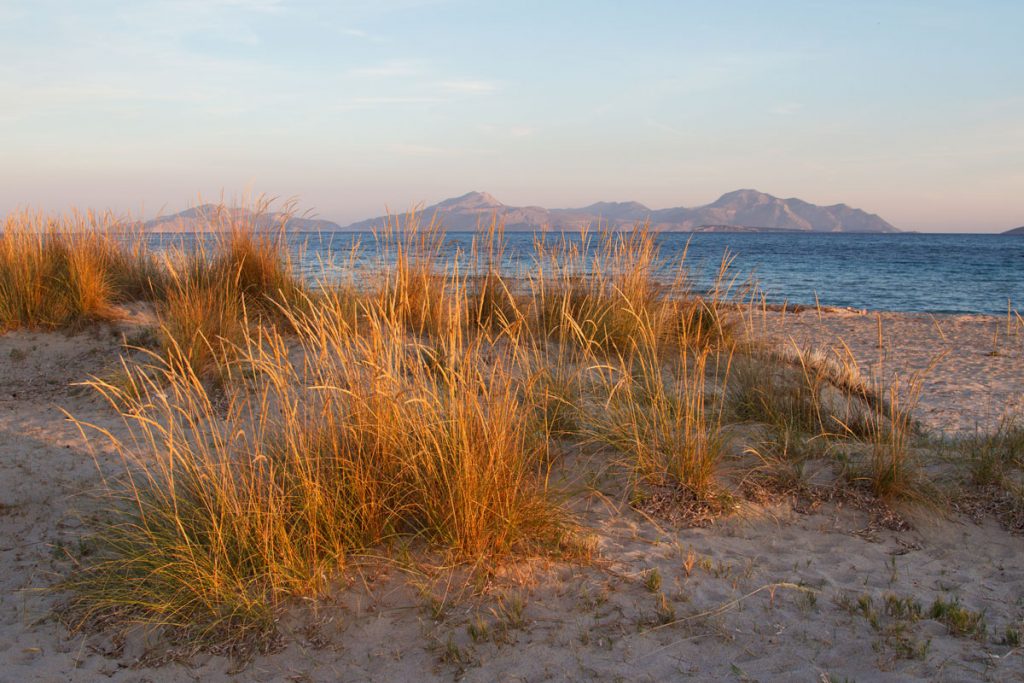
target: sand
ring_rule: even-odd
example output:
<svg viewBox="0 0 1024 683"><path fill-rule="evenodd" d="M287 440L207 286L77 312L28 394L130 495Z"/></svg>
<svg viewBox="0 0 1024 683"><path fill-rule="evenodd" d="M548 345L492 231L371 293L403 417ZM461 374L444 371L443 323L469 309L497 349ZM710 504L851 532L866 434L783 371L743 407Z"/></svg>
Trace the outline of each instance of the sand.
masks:
<svg viewBox="0 0 1024 683"><path fill-rule="evenodd" d="M843 310L832 310L820 315L813 309L797 313L769 312L754 318L755 334L792 346L833 349L842 355L845 345L852 351L864 375L890 380L895 372L906 380L918 374L923 384L920 402L915 413L924 425L934 431L949 434L993 429L1005 415L1024 415L1024 325L1020 320L978 315L943 315L892 313L871 313ZM879 320L883 345L879 346Z"/></svg>
<svg viewBox="0 0 1024 683"><path fill-rule="evenodd" d="M113 454L99 449L95 462L63 410L117 431L116 415L96 398L71 385L117 364L119 336L134 330L132 322L75 336L18 332L0 338L0 681L111 680L115 681L556 680L734 680L739 681L1024 680L1024 651L998 642L1006 627L1024 625L1024 538L1008 533L993 521L932 514L913 517L913 530L887 530L856 506L826 503L802 515L787 500L744 504L738 512L706 528L672 528L632 511L603 481L575 482L571 503L599 549L595 561L581 564L537 560L504 567L498 576L466 584L448 573L364 561L340 579L336 597L313 608L298 604L283 618L281 648L244 663L209 652L176 662L158 633L133 633L123 640L102 632L71 636L53 613L61 597L43 590L69 570L79 542L103 506L88 494L99 486L101 473L118 471ZM885 315L882 371L910 372L926 367L937 349L949 352L927 376L920 416L931 428L954 431L992 424L1005 409L1022 405L1022 338L1002 332L993 345L993 330L1006 322L992 318ZM874 316L812 312L772 319L772 332L804 344L832 344L841 335L866 367L879 359ZM885 614L884 599L887 594L917 599L926 610L938 596L958 597L967 608L984 612L988 631L984 639L951 635L943 624L929 618L912 623ZM861 596L871 597L875 624L856 605ZM487 635L469 633L470 623L486 624Z"/></svg>

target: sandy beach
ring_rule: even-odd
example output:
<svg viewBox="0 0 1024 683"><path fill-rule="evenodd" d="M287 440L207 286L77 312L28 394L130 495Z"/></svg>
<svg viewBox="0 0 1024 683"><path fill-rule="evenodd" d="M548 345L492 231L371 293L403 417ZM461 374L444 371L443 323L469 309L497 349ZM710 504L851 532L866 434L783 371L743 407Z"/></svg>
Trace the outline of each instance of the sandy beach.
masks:
<svg viewBox="0 0 1024 683"><path fill-rule="evenodd" d="M0 683L200 683L682 681L751 683L1024 682L1024 48L1024 3L790 2L474 2L470 0L0 0L0 558Z"/></svg>
<svg viewBox="0 0 1024 683"><path fill-rule="evenodd" d="M536 560L505 565L481 579L465 580L465 570L433 567L429 561L358 560L338 582L335 598L311 607L299 601L282 617L280 641L272 652L247 659L168 644L159 631L70 635L58 617L62 597L45 590L69 571L92 520L104 511L93 493L104 475L118 472L117 456L101 449L92 457L65 412L116 432L123 427L111 408L75 383L116 368L123 339L139 332L137 319L73 335L19 331L0 338L0 681L110 680L115 681L549 680L1024 681L1024 650L1003 635L1024 625L1024 540L988 517L975 521L950 513L909 515L912 528L880 521L872 511L840 500L802 507L785 498L742 502L738 511L704 528L675 528L638 512L598 478L582 482L572 473L589 469L580 461L559 471L572 508L597 548L590 562ZM1024 406L1024 345L1019 330L1006 334L1004 319L974 316L881 315L884 349L879 349L875 315L811 312L769 315L766 332L802 345L848 345L864 369L908 373L927 368L939 351L945 353L926 377L918 416L930 429L948 432L991 427L1002 414ZM984 616L985 635L958 634L927 614L914 618L912 603L927 609L941 596Z"/></svg>
<svg viewBox="0 0 1024 683"><path fill-rule="evenodd" d="M841 356L847 346L865 375L886 380L895 373L905 378L920 376L923 387L916 416L928 429L948 434L994 429L1005 415L1024 414L1024 326L1015 318L973 315L862 312L833 309L820 315L812 308L796 313L769 312L754 319L755 336L772 339L785 346L831 349ZM881 326L881 347L879 343L879 322Z"/></svg>

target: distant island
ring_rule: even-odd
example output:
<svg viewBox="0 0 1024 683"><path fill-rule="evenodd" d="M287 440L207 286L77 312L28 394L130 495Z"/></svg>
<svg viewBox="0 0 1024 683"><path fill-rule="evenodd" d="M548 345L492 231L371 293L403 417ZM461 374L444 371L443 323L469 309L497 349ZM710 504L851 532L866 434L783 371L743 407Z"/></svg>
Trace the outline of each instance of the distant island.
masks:
<svg viewBox="0 0 1024 683"><path fill-rule="evenodd" d="M159 233L200 232L226 229L235 221L253 221L257 230L270 230L282 227L290 231L303 232L332 232L344 230L341 226L330 221L290 215L276 212L260 213L254 216L252 211L244 208L226 208L222 205L210 203L197 206L175 214L158 217L140 224L146 232Z"/></svg>
<svg viewBox="0 0 1024 683"><path fill-rule="evenodd" d="M1002 234L1009 235L1019 235L1024 236L1024 225L1016 228L1010 229Z"/></svg>
<svg viewBox="0 0 1024 683"><path fill-rule="evenodd" d="M549 209L537 206L516 207L504 204L488 193L475 191L422 208L419 214L428 219L436 216L449 231L472 230L498 216L509 231L576 230L588 225L620 230L646 222L655 230L688 232L765 231L890 233L899 232L894 226L877 215L843 204L820 206L795 198L783 199L751 189L743 189L724 194L713 203L693 208L680 207L653 209L637 202L599 202L581 208ZM383 226L388 217L380 216L342 226L327 220L292 217L272 213L259 216L258 228L284 227L289 230L311 232L350 231L367 231ZM146 231L185 232L210 229L208 217L219 209L213 205L205 205L145 222Z"/></svg>

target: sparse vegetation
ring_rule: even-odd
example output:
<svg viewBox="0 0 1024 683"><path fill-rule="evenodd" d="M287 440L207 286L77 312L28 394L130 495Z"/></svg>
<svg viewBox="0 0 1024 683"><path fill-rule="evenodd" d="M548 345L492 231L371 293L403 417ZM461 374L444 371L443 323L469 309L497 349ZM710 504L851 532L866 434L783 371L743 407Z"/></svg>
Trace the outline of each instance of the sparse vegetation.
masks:
<svg viewBox="0 0 1024 683"><path fill-rule="evenodd" d="M983 614L966 609L956 597L950 600L940 597L935 599L928 612L929 618L934 619L944 624L952 635L965 636L983 638L987 630Z"/></svg>
<svg viewBox="0 0 1024 683"><path fill-rule="evenodd" d="M0 327L72 327L117 315L117 305L138 299L152 303L158 323L142 354L92 384L122 415L126 437L80 424L90 440L107 438L124 461L126 477L110 480L113 517L64 587L71 589L70 610L76 625L124 621L177 626L205 642L250 638L269 643L280 607L293 596L316 596L357 556L411 546L480 568L519 554L556 553L577 559L588 556L549 476L564 451L595 451L625 499L650 517L691 525L727 513L750 475L786 491L810 492L809 462L834 467L837 486L853 485L861 496L919 501L934 492L919 461L913 412L921 378L885 384L864 378L850 353L768 346L743 334L741 321L753 311L730 293L727 258L711 291L693 291L684 261L666 264L648 230L537 240L533 268L514 279L505 271L502 227L494 222L479 233L470 252L445 263L442 226L397 216L377 236L375 269L358 284L302 281L280 234L260 233L228 210L216 215L218 233L189 252L150 253L138 236L116 236L100 218L56 227L28 215L10 219L0 239ZM923 614L919 603L889 595L881 608L868 599L851 604L901 656L920 657L928 649L905 632ZM1020 428L1008 423L994 435L967 442L972 483L990 485L1022 465ZM522 597L500 600L492 621L479 618L465 626L470 639L481 643L525 624ZM660 624L676 620L656 568L642 576ZM943 604L928 613L959 633L983 630L957 604ZM699 566L715 579L738 581L731 565L715 565L691 551L680 561L687 577Z"/></svg>

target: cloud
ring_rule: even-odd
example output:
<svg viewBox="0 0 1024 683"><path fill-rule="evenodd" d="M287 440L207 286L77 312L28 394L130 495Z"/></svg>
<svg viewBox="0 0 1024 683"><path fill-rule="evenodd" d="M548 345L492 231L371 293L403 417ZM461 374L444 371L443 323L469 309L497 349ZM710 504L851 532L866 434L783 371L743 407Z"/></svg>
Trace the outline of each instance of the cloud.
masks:
<svg viewBox="0 0 1024 683"><path fill-rule="evenodd" d="M340 111L347 111L394 106L432 104L444 101L440 98L429 96L365 96L363 97L355 97L338 103L333 108Z"/></svg>
<svg viewBox="0 0 1024 683"><path fill-rule="evenodd" d="M353 78L406 78L419 75L423 69L420 64L410 60L390 60L378 64L366 66L354 67L346 71L346 75Z"/></svg>
<svg viewBox="0 0 1024 683"><path fill-rule="evenodd" d="M680 129L649 117L645 121L646 125L656 129L670 134L677 137L690 137L687 133Z"/></svg>
<svg viewBox="0 0 1024 683"><path fill-rule="evenodd" d="M221 10L249 12L267 14L278 14L285 11L285 3L280 0L160 0L154 5L161 6L177 11L193 12L199 14L207 14Z"/></svg>
<svg viewBox="0 0 1024 683"><path fill-rule="evenodd" d="M498 89L496 84L488 81L476 80L447 80L437 82L433 85L437 88L447 92L456 93L483 93L492 92Z"/></svg>
<svg viewBox="0 0 1024 683"><path fill-rule="evenodd" d="M537 128L525 125L502 126L486 123L476 124L476 129L482 133L492 136L504 136L516 138L521 138L530 136L536 133Z"/></svg>
<svg viewBox="0 0 1024 683"><path fill-rule="evenodd" d="M802 110L804 106L803 103L797 102L787 102L785 103L781 103L770 108L770 113L780 116L788 116L793 115Z"/></svg>
<svg viewBox="0 0 1024 683"><path fill-rule="evenodd" d="M411 144L397 143L389 146L390 151L402 156L423 157L452 156L457 154L456 150L440 147L416 144Z"/></svg>

